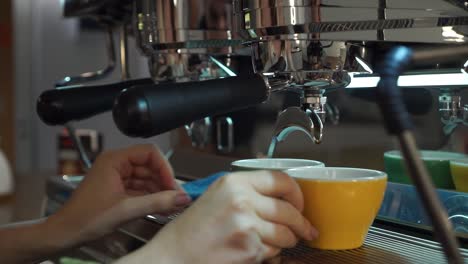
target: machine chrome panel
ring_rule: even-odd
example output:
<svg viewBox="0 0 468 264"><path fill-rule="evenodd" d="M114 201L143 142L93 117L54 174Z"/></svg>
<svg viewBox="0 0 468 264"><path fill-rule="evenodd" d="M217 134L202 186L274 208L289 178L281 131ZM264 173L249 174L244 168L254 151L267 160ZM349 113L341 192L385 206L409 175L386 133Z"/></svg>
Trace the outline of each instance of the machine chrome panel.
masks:
<svg viewBox="0 0 468 264"><path fill-rule="evenodd" d="M164 0L139 0L135 1L134 14L134 30L141 48L145 54L150 54L153 52L164 52L164 50L178 50L179 53L200 53L200 51L225 54L233 52L228 47L238 45L242 42L232 33L232 5L231 1L223 0L205 0L201 1L195 0L180 1Z"/></svg>
<svg viewBox="0 0 468 264"><path fill-rule="evenodd" d="M139 49L148 58L150 73L155 82L168 81L180 82L210 79L231 76L225 69L237 73L235 57L241 53L248 55L248 51L242 51L242 40L232 30L233 25L232 16L232 2L225 0L220 1L210 0L197 1L143 0L134 1L133 29ZM221 67L215 62L220 62L225 68Z"/></svg>
<svg viewBox="0 0 468 264"><path fill-rule="evenodd" d="M354 1L312 0L292 1L234 0L235 16L237 29L246 39L263 40L275 38L337 40L362 40L409 41L436 42L449 42L454 41L454 34L459 34L456 41L465 43L464 30L456 26L466 26L468 22L467 11L464 1L447 1L439 0L406 2L397 0L377 1L358 0Z"/></svg>

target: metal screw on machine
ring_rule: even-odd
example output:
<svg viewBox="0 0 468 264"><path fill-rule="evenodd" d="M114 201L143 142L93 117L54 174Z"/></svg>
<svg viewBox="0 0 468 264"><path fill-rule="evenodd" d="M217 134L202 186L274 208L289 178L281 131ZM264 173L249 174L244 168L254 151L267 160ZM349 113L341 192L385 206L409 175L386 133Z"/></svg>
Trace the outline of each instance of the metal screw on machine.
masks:
<svg viewBox="0 0 468 264"><path fill-rule="evenodd" d="M216 123L217 139L217 147L218 151L225 153L229 153L233 151L234 149L234 123L231 117L223 117L218 119ZM224 131L227 133L223 133L223 127L225 127Z"/></svg>
<svg viewBox="0 0 468 264"><path fill-rule="evenodd" d="M192 145L193 147L202 148L203 148L208 145L211 139L212 123L210 118L209 117L205 117L205 118L193 122L188 125L185 125L185 130L186 128L187 133L191 139Z"/></svg>
<svg viewBox="0 0 468 264"><path fill-rule="evenodd" d="M450 90L446 91L443 91L439 98L439 112L441 116L441 121L444 125L443 130L445 134L450 135L459 124L468 125L467 118L467 106L462 107L461 100L461 96L457 90Z"/></svg>
<svg viewBox="0 0 468 264"><path fill-rule="evenodd" d="M302 104L304 109L309 109L315 112L320 118L323 124L324 121L325 123L326 114L326 110L325 105L327 102L327 97L323 95L325 91L323 90L325 89L321 89L314 87L304 87L304 95ZM319 141L322 139L316 139Z"/></svg>
<svg viewBox="0 0 468 264"><path fill-rule="evenodd" d="M65 125L65 126L68 131L73 142L74 146L78 152L80 159L83 164L86 171L92 168L92 163L86 152L84 147L79 137L76 133L76 131L74 127L69 123Z"/></svg>
<svg viewBox="0 0 468 264"><path fill-rule="evenodd" d="M333 125L337 125L339 124L340 116L340 111L338 107L334 104L328 102L325 104L326 120L329 120Z"/></svg>
<svg viewBox="0 0 468 264"><path fill-rule="evenodd" d="M466 125L468 125L468 104L464 106L463 111L464 115L463 113L463 120Z"/></svg>
<svg viewBox="0 0 468 264"><path fill-rule="evenodd" d="M122 80L126 80L131 79L130 75L128 58L128 30L126 25L125 24L121 26L120 31L120 41L119 45L120 51L120 58L121 78Z"/></svg>
<svg viewBox="0 0 468 264"><path fill-rule="evenodd" d="M439 110L441 114L443 120L448 121L458 117L461 110L461 96L454 93L445 93L439 96Z"/></svg>

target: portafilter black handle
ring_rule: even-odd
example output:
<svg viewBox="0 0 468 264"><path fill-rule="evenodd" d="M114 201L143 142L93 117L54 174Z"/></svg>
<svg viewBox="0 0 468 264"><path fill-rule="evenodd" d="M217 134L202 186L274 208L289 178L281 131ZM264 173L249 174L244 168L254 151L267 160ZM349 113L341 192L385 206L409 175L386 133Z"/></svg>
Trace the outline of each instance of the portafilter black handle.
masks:
<svg viewBox="0 0 468 264"><path fill-rule="evenodd" d="M71 121L75 121L85 119L98 114L111 110L115 98L123 89L131 87L135 85L152 84L153 82L150 78L139 79L104 85L88 86L68 86L46 91L41 94L37 101L37 112L42 121L49 125L63 125Z"/></svg>
<svg viewBox="0 0 468 264"><path fill-rule="evenodd" d="M193 82L137 86L123 91L116 99L113 111L114 121L121 132L130 137L149 137L157 135L205 117L229 112L256 105L265 101L268 96L268 86L261 74L243 77L230 77L221 79Z"/></svg>

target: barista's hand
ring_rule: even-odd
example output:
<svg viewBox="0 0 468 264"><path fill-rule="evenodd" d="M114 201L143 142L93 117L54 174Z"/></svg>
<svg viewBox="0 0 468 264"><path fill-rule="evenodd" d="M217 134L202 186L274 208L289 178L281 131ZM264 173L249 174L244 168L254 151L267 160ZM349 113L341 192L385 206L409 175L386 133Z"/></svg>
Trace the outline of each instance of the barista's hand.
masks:
<svg viewBox="0 0 468 264"><path fill-rule="evenodd" d="M165 157L152 145L138 145L126 149L111 151L101 154L97 159L83 181L62 210L48 219L48 224L53 227L68 244L67 246L73 246L79 243L95 239L110 233L118 226L130 220L149 214L170 212L182 208L190 203L190 197L180 189L175 181L172 169Z"/></svg>
<svg viewBox="0 0 468 264"><path fill-rule="evenodd" d="M165 227L144 247L123 259L120 263L153 263L155 258L162 263L257 263L277 255L282 248L294 247L299 238L311 240L317 237L318 233L301 214L303 207L303 201L302 194L297 184L284 173L263 171L259 172L250 172L234 173L221 178L211 186L207 192L179 217Z"/></svg>

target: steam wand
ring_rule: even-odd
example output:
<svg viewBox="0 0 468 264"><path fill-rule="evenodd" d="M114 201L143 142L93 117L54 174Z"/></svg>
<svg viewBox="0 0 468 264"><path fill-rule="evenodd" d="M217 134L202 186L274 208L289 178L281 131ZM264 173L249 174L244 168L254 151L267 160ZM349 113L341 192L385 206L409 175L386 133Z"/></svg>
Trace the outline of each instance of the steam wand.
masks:
<svg viewBox="0 0 468 264"><path fill-rule="evenodd" d="M412 51L408 48L400 46L393 49L386 55L384 61L376 68L381 78L377 87L377 100L382 112L387 131L398 138L408 171L422 200L424 206L433 224L435 234L442 246L447 259L448 263L453 263L460 264L464 262L458 249L459 246L450 221L446 211L438 198L436 191L426 168L421 160L414 136L412 132L413 126L408 113L404 105L400 91L397 86L397 82L400 74L412 64L421 64L436 60L453 60L463 56L468 55L468 46L464 46L436 49L430 50Z"/></svg>
<svg viewBox="0 0 468 264"><path fill-rule="evenodd" d="M91 169L92 163L87 154L81 141L81 140L77 134L75 129L70 123L66 123L65 126L73 143L74 147L78 150L79 156L83 164L86 171L90 169Z"/></svg>
<svg viewBox="0 0 468 264"><path fill-rule="evenodd" d="M77 76L68 76L59 81L55 85L55 87L61 87L74 85L84 83L82 82L94 81L99 80L108 76L112 73L115 67L116 63L115 48L113 38L113 31L111 27L107 27L106 42L107 61L107 65L104 69L100 69L96 71L83 73Z"/></svg>

